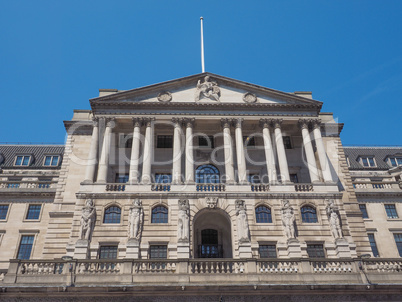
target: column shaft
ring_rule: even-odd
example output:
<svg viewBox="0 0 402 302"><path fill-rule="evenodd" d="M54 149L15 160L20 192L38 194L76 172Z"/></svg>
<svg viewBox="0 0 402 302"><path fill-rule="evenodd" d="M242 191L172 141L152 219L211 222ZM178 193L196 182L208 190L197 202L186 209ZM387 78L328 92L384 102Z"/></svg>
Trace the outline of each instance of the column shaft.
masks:
<svg viewBox="0 0 402 302"><path fill-rule="evenodd" d="M114 125L114 119L109 119L107 122L104 137L99 165L98 169L98 173L97 182L100 183L106 183L107 181L107 177L109 165L109 160L111 144L112 132L112 128Z"/></svg>
<svg viewBox="0 0 402 302"><path fill-rule="evenodd" d="M313 183L319 181L318 172L316 164L315 157L311 141L310 134L308 128L308 122L304 120L299 120L299 125L301 129L303 141L304 148L307 161L307 164L311 182Z"/></svg>
<svg viewBox="0 0 402 302"><path fill-rule="evenodd" d="M185 159L186 157L185 166L185 179L188 184L194 183L194 174L193 143L193 134L194 118L190 119L185 119L186 127L186 151L185 149L186 154Z"/></svg>
<svg viewBox="0 0 402 302"><path fill-rule="evenodd" d="M143 157L143 162L142 175L141 182L145 184L147 184L151 183L152 179L151 178L151 168L153 156L153 139L154 141L153 132L153 119L149 118L145 120L146 125L145 136L144 146Z"/></svg>
<svg viewBox="0 0 402 302"><path fill-rule="evenodd" d="M98 148L99 132L98 119L94 117L93 122L93 129L88 159L86 171L85 178L84 182L91 183L93 183L94 179L96 166L98 159Z"/></svg>
<svg viewBox="0 0 402 302"><path fill-rule="evenodd" d="M318 120L314 125L314 129L313 131L314 137L316 144L318 155L323 176L325 182L333 182L332 176L329 163L325 149L323 141L321 134L320 126L320 122Z"/></svg>
<svg viewBox="0 0 402 302"><path fill-rule="evenodd" d="M264 146L266 161L267 171L270 183L276 183L277 181L277 174L274 155L274 151L272 145L271 136L269 128L269 123L265 120L261 120L261 125L263 128L262 130L263 134Z"/></svg>
<svg viewBox="0 0 402 302"><path fill-rule="evenodd" d="M234 120L235 126L235 134L236 144L237 166L239 183L246 183L247 181L247 174L244 147L242 129L242 125L243 119L236 119Z"/></svg>
<svg viewBox="0 0 402 302"><path fill-rule="evenodd" d="M181 137L182 133L181 124L181 120L173 117L172 121L174 124L173 146L173 155L172 176L172 182L175 184L181 184L181 150Z"/></svg>
<svg viewBox="0 0 402 302"><path fill-rule="evenodd" d="M274 129L277 152L278 159L281 178L282 183L286 183L290 182L290 177L289 173L287 160L283 140L281 129L281 124L282 120L273 120L275 131Z"/></svg>
<svg viewBox="0 0 402 302"><path fill-rule="evenodd" d="M225 170L226 178L226 183L231 184L235 183L234 182L234 170L233 159L232 140L230 128L230 120L228 119L223 119L221 120L223 129L224 147Z"/></svg>
<svg viewBox="0 0 402 302"><path fill-rule="evenodd" d="M140 118L133 118L134 127L133 132L132 146L131 153L130 163L129 178L129 183L132 184L136 184L138 183L139 171L138 167L139 167L140 142L141 137L140 136L140 132L141 122Z"/></svg>

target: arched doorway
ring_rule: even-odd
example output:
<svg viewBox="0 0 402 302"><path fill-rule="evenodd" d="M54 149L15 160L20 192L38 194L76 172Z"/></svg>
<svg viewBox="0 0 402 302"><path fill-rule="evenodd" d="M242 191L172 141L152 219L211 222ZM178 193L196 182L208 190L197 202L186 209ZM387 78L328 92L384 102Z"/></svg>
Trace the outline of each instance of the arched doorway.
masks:
<svg viewBox="0 0 402 302"><path fill-rule="evenodd" d="M193 248L194 254L194 258L232 258L231 225L229 215L222 210L216 209L202 209L194 218L194 244Z"/></svg>

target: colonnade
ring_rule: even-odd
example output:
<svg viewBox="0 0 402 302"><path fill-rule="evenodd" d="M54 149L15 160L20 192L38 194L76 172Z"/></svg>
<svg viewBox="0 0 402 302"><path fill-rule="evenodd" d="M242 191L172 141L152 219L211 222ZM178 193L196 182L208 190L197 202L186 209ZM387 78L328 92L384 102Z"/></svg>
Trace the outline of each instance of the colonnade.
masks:
<svg viewBox="0 0 402 302"><path fill-rule="evenodd" d="M154 137L154 125L155 118L147 118L133 117L133 136L129 172L129 184L149 184L152 180L151 170L153 161ZM283 119L260 119L259 121L262 131L266 163L270 183L277 183L279 174L281 183L285 184L290 183L290 176L281 127ZM247 183L247 171L243 137L243 118L222 118L221 122L224 146L225 174L227 184L236 184L233 150L233 141L230 127L234 127L238 179L238 183L242 184ZM182 125L185 125L185 174L184 183L190 184L195 182L193 144L193 136L194 118L172 118L173 128L173 145L172 184L182 184ZM321 123L319 119L300 119L298 123L301 130L309 174L312 183L320 182L320 179L311 138L313 135L324 182L333 182L320 128ZM99 134L98 118L94 118L94 122L88 162L85 177L86 182L93 182L96 176L96 183L107 183L108 166L111 145L112 131L115 124L114 118L106 118L106 126L100 155L100 159L98 154ZM145 136L143 146L143 154L142 173L139 172L141 129L145 125ZM98 164L98 172L95 176L96 166ZM276 165L275 158L277 158L278 165ZM275 144L272 141L272 132ZM312 126L312 132L308 129Z"/></svg>

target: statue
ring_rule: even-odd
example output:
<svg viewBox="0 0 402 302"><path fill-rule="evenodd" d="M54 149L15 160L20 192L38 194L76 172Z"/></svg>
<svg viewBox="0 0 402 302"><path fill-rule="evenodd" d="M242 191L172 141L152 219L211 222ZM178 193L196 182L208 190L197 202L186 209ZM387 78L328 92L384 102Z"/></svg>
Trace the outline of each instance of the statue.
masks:
<svg viewBox="0 0 402 302"><path fill-rule="evenodd" d="M247 215L245 205L245 201L243 200L236 200L236 205L237 225L237 230L239 243L248 242L250 242L249 231L249 227L247 219Z"/></svg>
<svg viewBox="0 0 402 302"><path fill-rule="evenodd" d="M94 205L92 199L87 199L85 203L85 205L82 209L81 223L80 236L79 234L80 239L85 240L91 241L92 235L96 220L96 210Z"/></svg>
<svg viewBox="0 0 402 302"><path fill-rule="evenodd" d="M204 81L202 84L200 80L199 80L196 87L195 100L197 103L200 99L201 95L205 97L213 100L219 102L220 100L220 90L217 83L213 81L210 81L210 77L209 76L205 76Z"/></svg>
<svg viewBox="0 0 402 302"><path fill-rule="evenodd" d="M188 200L179 200L178 203L179 208L178 219L178 242L189 242L189 219L190 215L189 210L189 204Z"/></svg>
<svg viewBox="0 0 402 302"><path fill-rule="evenodd" d="M281 209L282 213L282 221L284 228L285 233L287 238L290 239L295 238L295 229L294 225L295 219L293 207L290 204L289 200L283 200L283 205Z"/></svg>
<svg viewBox="0 0 402 302"><path fill-rule="evenodd" d="M326 206L326 211L328 216L329 224L331 231L331 232L335 239L342 238L343 238L342 230L341 228L338 207L335 205L334 200L330 199L326 199L327 207Z"/></svg>
<svg viewBox="0 0 402 302"><path fill-rule="evenodd" d="M129 212L128 223L128 238L131 239L135 239L138 241L140 240L142 232L143 220L144 213L141 200L137 198L138 199L134 199L133 204L130 208Z"/></svg>

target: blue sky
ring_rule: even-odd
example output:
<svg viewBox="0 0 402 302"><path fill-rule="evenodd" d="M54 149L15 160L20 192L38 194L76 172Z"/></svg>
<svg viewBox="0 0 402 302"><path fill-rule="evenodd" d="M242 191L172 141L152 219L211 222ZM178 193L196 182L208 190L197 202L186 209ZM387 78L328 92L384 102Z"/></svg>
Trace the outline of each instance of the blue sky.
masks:
<svg viewBox="0 0 402 302"><path fill-rule="evenodd" d="M332 112L345 126L341 136L345 145L402 145L400 132L401 126L402 99L399 92L402 87L402 1L185 1L19 1L3 1L0 16L0 113L0 142L64 142L65 132L62 121L71 119L74 109L89 109L88 99L98 96L98 88L130 89L200 73L200 16L204 17L205 62L206 71L283 91L312 91L314 98L324 102L323 111Z"/></svg>

